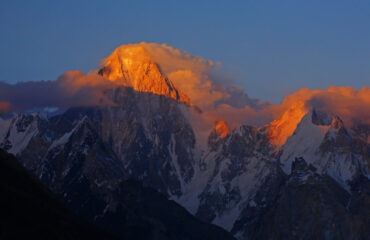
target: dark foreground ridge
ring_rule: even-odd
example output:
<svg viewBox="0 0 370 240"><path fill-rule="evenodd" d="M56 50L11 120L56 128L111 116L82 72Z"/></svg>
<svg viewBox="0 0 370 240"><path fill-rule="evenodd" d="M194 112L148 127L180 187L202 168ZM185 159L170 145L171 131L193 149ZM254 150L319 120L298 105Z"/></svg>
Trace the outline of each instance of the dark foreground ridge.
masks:
<svg viewBox="0 0 370 240"><path fill-rule="evenodd" d="M0 149L0 207L1 211L0 224L0 239L56 239L60 240L69 239L116 239L109 234L99 229L93 225L73 215L69 211L60 200L37 179L28 173L21 165L13 155L7 153Z"/></svg>
<svg viewBox="0 0 370 240"><path fill-rule="evenodd" d="M0 204L1 208L0 233L0 239L115 239L114 237L86 221L82 220L70 213L63 203L45 186L37 179L28 173L13 155L7 153L0 149ZM144 187L137 181L128 180L121 183L117 189L111 195L120 200L116 204L115 209L96 221L97 225L119 237L118 239L190 239L218 239L223 240L234 239L228 232L217 226L199 221L182 207L162 194L150 188ZM90 205L93 212L94 202ZM98 199L96 205L100 204Z"/></svg>

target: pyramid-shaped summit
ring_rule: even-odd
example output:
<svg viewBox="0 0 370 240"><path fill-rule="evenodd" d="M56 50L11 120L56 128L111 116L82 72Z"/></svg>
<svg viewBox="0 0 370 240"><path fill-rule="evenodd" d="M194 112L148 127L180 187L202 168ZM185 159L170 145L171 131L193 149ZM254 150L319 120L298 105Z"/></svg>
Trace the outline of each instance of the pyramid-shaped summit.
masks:
<svg viewBox="0 0 370 240"><path fill-rule="evenodd" d="M148 52L143 46L137 45L122 45L114 50L113 53L103 60L100 70L97 72L102 76L123 86L132 87L135 91L148 92L159 95L163 95L176 100L177 101L190 104L190 99L175 86L161 71L159 66L152 58Z"/></svg>

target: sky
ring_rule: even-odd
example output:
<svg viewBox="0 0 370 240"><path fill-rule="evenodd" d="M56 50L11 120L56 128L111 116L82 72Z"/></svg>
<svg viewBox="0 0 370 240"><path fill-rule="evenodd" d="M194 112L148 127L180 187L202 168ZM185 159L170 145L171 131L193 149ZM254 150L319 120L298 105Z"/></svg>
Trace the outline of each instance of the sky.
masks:
<svg viewBox="0 0 370 240"><path fill-rule="evenodd" d="M292 0L208 1L104 1L88 0L72 1L34 0L30 1L0 0L0 81L11 83L26 81L55 80L63 73L70 70L80 70L86 73L98 67L102 59L107 56L119 45L130 43L149 42L163 43L214 62L220 62L226 76L233 80L234 84L243 87L250 97L258 98L278 103L286 95L304 87L315 89L324 89L331 85L340 86L351 86L357 89L370 85L370 1L364 0Z"/></svg>

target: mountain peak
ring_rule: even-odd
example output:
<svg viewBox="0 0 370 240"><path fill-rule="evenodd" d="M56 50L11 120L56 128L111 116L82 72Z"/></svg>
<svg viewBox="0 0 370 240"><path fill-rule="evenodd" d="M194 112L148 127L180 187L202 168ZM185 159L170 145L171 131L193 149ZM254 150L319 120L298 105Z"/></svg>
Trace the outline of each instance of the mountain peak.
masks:
<svg viewBox="0 0 370 240"><path fill-rule="evenodd" d="M230 131L228 127L225 122L226 121L221 120L216 122L215 130L218 136L222 137L220 138L225 138L230 132Z"/></svg>
<svg viewBox="0 0 370 240"><path fill-rule="evenodd" d="M331 126L335 129L337 129L343 127L345 127L344 126L343 122L339 116L331 114L332 113L321 111L319 111L315 109L312 109L312 123L319 126Z"/></svg>
<svg viewBox="0 0 370 240"><path fill-rule="evenodd" d="M282 146L291 135L293 134L299 123L306 114L308 112L303 101L299 101L294 104L287 110L277 119L272 122L268 125L268 134L269 140L272 145L278 146Z"/></svg>
<svg viewBox="0 0 370 240"><path fill-rule="evenodd" d="M186 103L190 105L190 99L175 86L162 72L158 64L153 59L145 47L138 45L122 45L113 51L112 54L103 60L101 67L98 73L105 78L124 86L131 87L135 90L141 92L148 92L159 95L163 95L176 100L177 101Z"/></svg>

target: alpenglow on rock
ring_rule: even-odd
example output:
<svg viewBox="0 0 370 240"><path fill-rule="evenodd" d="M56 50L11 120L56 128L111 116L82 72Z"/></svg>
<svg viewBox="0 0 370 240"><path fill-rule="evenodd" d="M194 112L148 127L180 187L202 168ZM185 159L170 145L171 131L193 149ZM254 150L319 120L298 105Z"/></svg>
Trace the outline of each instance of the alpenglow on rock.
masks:
<svg viewBox="0 0 370 240"><path fill-rule="evenodd" d="M148 51L143 46L127 45L122 45L113 51L112 54L103 60L102 65L98 73L102 76L110 80L127 87L132 87L135 91L144 92L148 92L159 95L162 95L190 105L190 99L175 86L162 72L158 64L154 62Z"/></svg>

